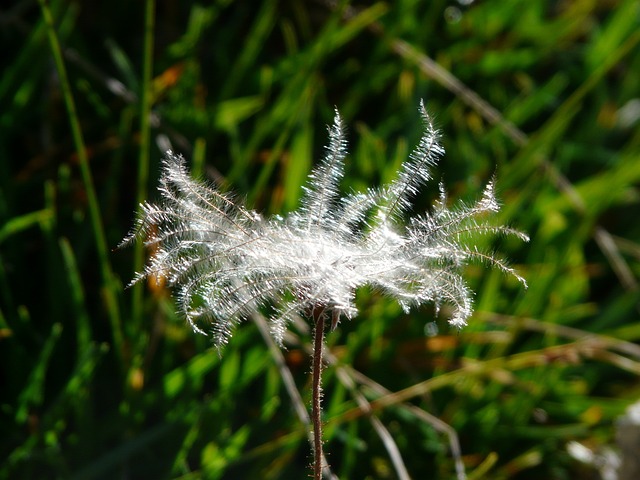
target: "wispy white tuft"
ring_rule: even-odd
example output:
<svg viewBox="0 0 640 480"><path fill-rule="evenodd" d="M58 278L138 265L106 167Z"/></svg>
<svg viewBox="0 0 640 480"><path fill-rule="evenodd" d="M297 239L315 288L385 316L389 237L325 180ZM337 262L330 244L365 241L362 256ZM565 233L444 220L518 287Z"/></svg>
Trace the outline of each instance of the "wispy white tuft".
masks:
<svg viewBox="0 0 640 480"><path fill-rule="evenodd" d="M431 169L445 152L438 142L439 136L421 102L420 111L425 128L420 142L393 182L381 188L340 196L339 189L347 149L342 122L338 112L329 131L329 143L325 156L309 177L299 209L286 217L264 218L214 187L191 179L182 157L170 151L165 155L159 189L163 199L157 204L144 203L132 232L122 241L123 246L141 237L154 248L146 268L134 278L133 283L147 277L162 277L175 287L179 309L195 331L211 335L218 346L225 344L238 323L258 309L270 308L273 336L280 343L289 322L297 315L307 315L315 308L331 310L335 322L339 317L354 318L358 313L354 300L356 289L365 285L382 291L396 299L405 310L429 302L452 305L451 325L463 327L472 313L472 293L461 275L462 267L470 261L480 261L510 274L526 285L524 280L503 259L474 247L473 236L480 234L507 234L528 240L525 234L507 227L485 223L486 216L500 209L494 195L494 181L490 181L477 203L449 208L444 187L440 185L440 198L429 213L403 220L412 198L431 177Z"/></svg>

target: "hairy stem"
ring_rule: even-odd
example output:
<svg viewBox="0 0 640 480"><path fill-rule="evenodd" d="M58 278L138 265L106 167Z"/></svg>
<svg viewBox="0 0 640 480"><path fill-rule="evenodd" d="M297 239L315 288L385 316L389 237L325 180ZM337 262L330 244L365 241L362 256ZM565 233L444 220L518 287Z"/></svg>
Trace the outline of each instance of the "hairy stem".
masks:
<svg viewBox="0 0 640 480"><path fill-rule="evenodd" d="M312 411L313 433L313 447L314 461L313 466L314 474L313 476L314 480L322 480L322 472L323 453L322 442L321 393L322 356L322 352L324 340L324 324L325 314L324 312L317 316L315 327L312 375Z"/></svg>

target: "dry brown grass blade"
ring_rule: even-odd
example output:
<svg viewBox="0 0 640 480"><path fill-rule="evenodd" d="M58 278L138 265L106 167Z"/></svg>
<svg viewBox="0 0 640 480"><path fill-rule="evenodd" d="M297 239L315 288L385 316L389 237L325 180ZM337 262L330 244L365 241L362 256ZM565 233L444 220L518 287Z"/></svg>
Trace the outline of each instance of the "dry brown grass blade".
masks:
<svg viewBox="0 0 640 480"><path fill-rule="evenodd" d="M351 392L359 405L357 409L364 415L374 419L374 413L371 408L371 404L358 389L352 390L350 386L355 382L368 388L377 395L381 396L390 395L392 392L352 367L347 365L342 365L328 348L324 355L324 360L336 369L338 377L342 382L346 378L348 383L344 383ZM466 476L459 439L455 430L445 422L417 406L404 402L401 407L406 409L421 421L429 425L437 431L447 436L452 456L455 464L457 480L466 480ZM393 440L382 436L380 431L374 423L375 428L389 453L399 478L403 478L399 473L404 467L404 463L393 451L398 449ZM312 350L311 344L302 344L298 337L289 332L285 336L286 344L302 346L309 354ZM299 326L303 332L309 330L305 322L299 322ZM382 427L386 428L380 423Z"/></svg>
<svg viewBox="0 0 640 480"><path fill-rule="evenodd" d="M350 366L341 364L329 349L326 349L323 358L326 363L336 369L336 373L339 379L349 390L358 404L357 410L371 419L377 419L372 424L388 452L399 479L406 478L404 474L408 475L397 446L384 426L375 416L370 403L354 383L367 387L378 396L390 395L391 391ZM445 422L417 406L408 403L399 405L410 412L419 420L429 425L437 431L447 436L456 471L456 480L466 480L466 476L459 439L454 429ZM285 344L290 345L295 345L303 348L309 355L312 351L311 344L303 343L300 338L289 331L285 335ZM295 326L303 333L309 333L309 328L306 322L298 321Z"/></svg>
<svg viewBox="0 0 640 480"><path fill-rule="evenodd" d="M590 340L594 346L598 346L602 350L610 350L625 354L636 358L640 360L640 346L634 343L622 340L605 335L592 333L579 329L562 325L540 321L534 318L518 317L493 313L481 312L477 312L476 316L479 320L510 328L522 329L526 330L555 335L561 337L574 340Z"/></svg>
<svg viewBox="0 0 640 480"><path fill-rule="evenodd" d="M398 479L403 480L411 480L403 460L399 449L391 434L378 417L373 414L369 416L369 420L385 447L393 464ZM351 393L359 407L364 411L370 411L369 402L365 397L358 389L348 370L343 367L336 367L336 374L339 380Z"/></svg>
<svg viewBox="0 0 640 480"><path fill-rule="evenodd" d="M584 359L597 359L611 363L615 360L616 367L622 365L621 361L601 352L606 352L599 338L587 337L572 343L554 346L493 359L482 362L466 362L461 368L418 383L397 392L391 393L371 402L370 407L373 412L395 405L400 404L416 397L453 384L460 378L471 375L492 378L494 372L502 370L510 372L552 364L579 364ZM342 423L360 417L365 414L358 408L354 408L337 417L333 418L330 423ZM624 365L628 367L629 358ZM632 371L639 367L634 365Z"/></svg>

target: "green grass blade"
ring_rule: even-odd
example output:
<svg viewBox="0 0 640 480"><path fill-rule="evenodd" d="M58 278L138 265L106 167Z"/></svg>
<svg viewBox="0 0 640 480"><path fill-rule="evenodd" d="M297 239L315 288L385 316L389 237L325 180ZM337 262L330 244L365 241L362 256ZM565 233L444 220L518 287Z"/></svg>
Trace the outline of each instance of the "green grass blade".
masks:
<svg viewBox="0 0 640 480"><path fill-rule="evenodd" d="M148 191L149 163L150 156L151 130L150 122L152 102L152 85L154 41L155 15L155 0L146 0L144 17L145 21L144 28L143 66L142 79L142 91L140 107L140 147L138 161L138 174L136 196L138 206L146 200ZM140 327L143 305L144 283L138 283L132 287L131 328L135 331ZM144 245L139 241L134 248L134 272L142 271L144 264Z"/></svg>
<svg viewBox="0 0 640 480"><path fill-rule="evenodd" d="M46 24L49 42L58 74L72 134L74 144L78 158L83 182L87 197L90 219L96 244L96 248L103 286L102 290L108 315L111 322L113 340L120 359L124 361L123 341L120 314L115 291L116 283L112 273L108 255L109 251L91 171L89 165L85 144L77 113L74 99L62 54L61 47L57 35L51 10L46 0L39 0L42 14Z"/></svg>

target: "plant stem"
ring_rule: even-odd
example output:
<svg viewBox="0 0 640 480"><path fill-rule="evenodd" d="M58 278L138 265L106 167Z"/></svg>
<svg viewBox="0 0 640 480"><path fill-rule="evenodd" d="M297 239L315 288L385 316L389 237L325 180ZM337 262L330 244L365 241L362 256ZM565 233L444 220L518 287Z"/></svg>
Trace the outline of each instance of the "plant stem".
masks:
<svg viewBox="0 0 640 480"><path fill-rule="evenodd" d="M322 480L322 463L323 459L322 436L321 401L322 394L321 389L322 359L322 352L324 340L324 324L325 314L324 312L317 316L315 327L312 375L312 411L313 433L313 446L314 462L313 466L314 474L313 476L314 480Z"/></svg>

